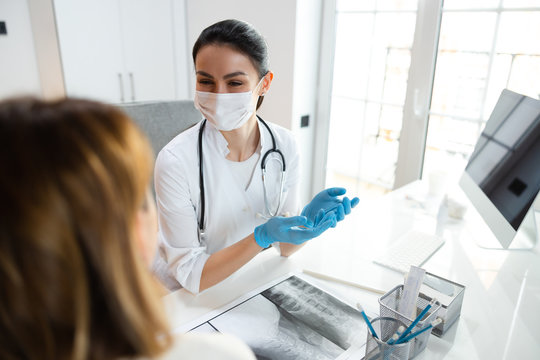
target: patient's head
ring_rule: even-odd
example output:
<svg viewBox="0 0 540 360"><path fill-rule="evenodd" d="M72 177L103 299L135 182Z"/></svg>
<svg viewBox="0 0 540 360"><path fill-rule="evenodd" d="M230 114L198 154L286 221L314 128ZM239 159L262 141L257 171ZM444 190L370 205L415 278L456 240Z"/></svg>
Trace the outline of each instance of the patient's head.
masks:
<svg viewBox="0 0 540 360"><path fill-rule="evenodd" d="M16 99L0 102L0 358L55 359L106 359L124 356L153 356L164 351L170 342L155 285L146 267L153 254L156 234L155 211L153 200L149 198L148 185L152 170L152 153L147 140L129 118L114 107L84 100L63 100L48 102L31 99Z"/></svg>

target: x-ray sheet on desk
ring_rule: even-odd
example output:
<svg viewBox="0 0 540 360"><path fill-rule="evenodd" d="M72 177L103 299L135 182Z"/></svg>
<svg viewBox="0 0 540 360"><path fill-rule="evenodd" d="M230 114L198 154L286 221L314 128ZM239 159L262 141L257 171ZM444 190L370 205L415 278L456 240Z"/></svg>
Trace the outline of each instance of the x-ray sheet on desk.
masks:
<svg viewBox="0 0 540 360"><path fill-rule="evenodd" d="M210 332L214 331L236 335L249 345L258 359L304 359L308 360L325 359L347 359L351 356L357 359L362 358L366 336L366 325L360 313L355 309L320 289L296 276L291 276L229 309L191 330L197 332Z"/></svg>

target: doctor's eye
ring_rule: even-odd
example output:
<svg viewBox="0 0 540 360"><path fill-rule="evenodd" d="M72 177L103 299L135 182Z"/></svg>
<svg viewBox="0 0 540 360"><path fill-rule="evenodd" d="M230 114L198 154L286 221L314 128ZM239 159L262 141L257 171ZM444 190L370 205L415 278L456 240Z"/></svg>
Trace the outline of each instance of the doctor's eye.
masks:
<svg viewBox="0 0 540 360"><path fill-rule="evenodd" d="M198 82L199 84L204 85L213 85L213 81L209 79L199 79Z"/></svg>
<svg viewBox="0 0 540 360"><path fill-rule="evenodd" d="M242 86L243 84L243 82L234 80L235 81L231 81L227 84L230 86L235 87Z"/></svg>

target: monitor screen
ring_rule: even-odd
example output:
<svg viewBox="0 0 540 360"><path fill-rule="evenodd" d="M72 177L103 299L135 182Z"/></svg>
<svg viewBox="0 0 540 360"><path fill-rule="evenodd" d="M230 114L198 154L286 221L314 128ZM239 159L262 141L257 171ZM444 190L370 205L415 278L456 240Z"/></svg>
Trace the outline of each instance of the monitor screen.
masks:
<svg viewBox="0 0 540 360"><path fill-rule="evenodd" d="M461 186L475 207L491 229L503 247L508 247L535 199L540 189L540 100L533 99L507 90L503 90L491 114L470 158L460 183Z"/></svg>

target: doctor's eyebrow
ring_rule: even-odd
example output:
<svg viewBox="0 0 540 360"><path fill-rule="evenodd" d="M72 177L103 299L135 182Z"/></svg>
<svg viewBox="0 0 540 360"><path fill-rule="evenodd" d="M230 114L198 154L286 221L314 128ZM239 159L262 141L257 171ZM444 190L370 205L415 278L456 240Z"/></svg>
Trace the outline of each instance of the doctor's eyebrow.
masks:
<svg viewBox="0 0 540 360"><path fill-rule="evenodd" d="M244 72L240 71L236 71L236 72L231 73L223 76L223 79L227 79L232 78L238 76L248 76L248 74ZM196 74L210 78L215 78L212 75L203 71L197 71Z"/></svg>
<svg viewBox="0 0 540 360"><path fill-rule="evenodd" d="M199 75L206 76L204 77L215 78L212 75L203 71L197 71L196 74Z"/></svg>
<svg viewBox="0 0 540 360"><path fill-rule="evenodd" d="M224 76L223 75L223 79L227 79L232 78L238 76L248 76L248 74L244 72L240 71L236 71L238 72L235 72L228 74Z"/></svg>

